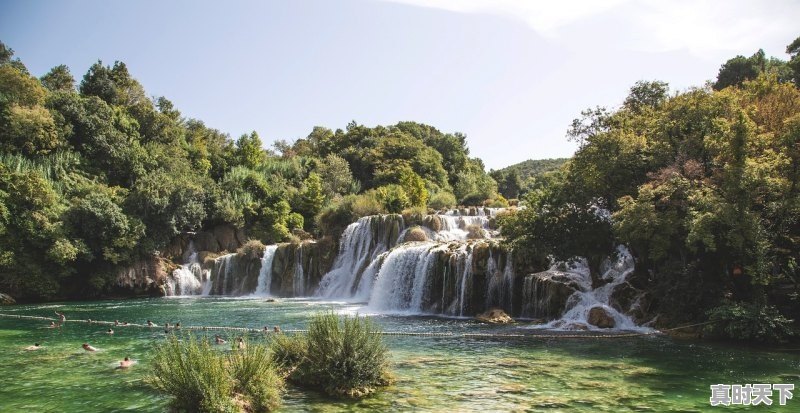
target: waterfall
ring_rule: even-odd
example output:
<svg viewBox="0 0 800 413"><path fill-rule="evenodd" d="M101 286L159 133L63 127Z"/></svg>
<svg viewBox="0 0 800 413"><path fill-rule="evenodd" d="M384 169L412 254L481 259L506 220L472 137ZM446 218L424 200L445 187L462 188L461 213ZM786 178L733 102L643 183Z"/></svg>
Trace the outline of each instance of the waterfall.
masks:
<svg viewBox="0 0 800 413"><path fill-rule="evenodd" d="M206 288L210 288L210 278L208 272L201 267L195 247L193 242L190 242L187 250L188 256L187 262L176 269L173 272L167 279L165 285L165 294L168 296L182 296L203 294Z"/></svg>
<svg viewBox="0 0 800 413"><path fill-rule="evenodd" d="M306 286L305 277L305 272L303 267L302 258L302 248L297 248L295 256L294 271L292 281L292 289L294 297L301 297L305 295Z"/></svg>
<svg viewBox="0 0 800 413"><path fill-rule="evenodd" d="M256 290L254 294L258 296L269 296L270 294L272 279L272 270L273 262L278 246L276 245L270 245L265 248L263 256L261 259L261 267L259 271L257 286Z"/></svg>
<svg viewBox="0 0 800 413"><path fill-rule="evenodd" d="M404 224L402 216L398 215L379 215L362 217L357 222L350 224L342 235L339 253L331 269L320 282L318 295L324 297L351 298L360 289L361 279L366 269L374 262L376 258L396 245Z"/></svg>
<svg viewBox="0 0 800 413"><path fill-rule="evenodd" d="M385 258L377 273L375 282L369 302L369 308L380 311L423 313L422 302L428 276L431 271L437 251L442 251L441 247L434 243L425 242L423 243L409 243L399 246L391 251Z"/></svg>
<svg viewBox="0 0 800 413"><path fill-rule="evenodd" d="M544 326L558 328L579 325L593 327L588 322L590 310L596 307L600 307L614 320L615 328L627 330L641 330L630 317L619 312L610 305L611 295L615 288L626 281L627 276L634 271L634 259L626 247L618 246L615 260L606 259L601 268L602 272L601 279L607 282L603 285L593 289L589 269L584 260L579 261L568 269L568 273L572 275L580 287L579 291L574 292L567 301L566 308L560 319L550 322Z"/></svg>
<svg viewBox="0 0 800 413"><path fill-rule="evenodd" d="M235 253L231 253L219 257L214 260L214 268L212 274L212 279L216 281L213 286L213 288L210 288L208 294L221 295L229 294L231 290L231 285L234 281L234 277L232 276L234 264Z"/></svg>

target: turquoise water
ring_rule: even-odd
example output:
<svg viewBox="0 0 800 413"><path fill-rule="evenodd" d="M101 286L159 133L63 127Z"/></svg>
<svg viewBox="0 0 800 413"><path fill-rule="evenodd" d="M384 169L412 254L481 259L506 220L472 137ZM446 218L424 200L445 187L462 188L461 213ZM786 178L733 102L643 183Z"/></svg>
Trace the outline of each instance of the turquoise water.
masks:
<svg viewBox="0 0 800 413"><path fill-rule="evenodd" d="M338 401L288 386L281 411L525 411L538 412L719 411L729 409L740 411L800 411L800 395L785 406L709 407L710 384L793 383L800 389L800 351L767 351L697 342L676 341L662 336L623 338L541 338L501 339L446 337L386 336L397 382L375 396L359 401ZM280 325L282 329L303 328L314 313L327 309L353 314L358 306L302 300L284 300L272 303L259 299L173 298L10 306L0 308L0 313L52 317L57 309L71 319L117 320L143 324L149 318L161 328L113 327L115 335L106 334L108 326L72 322L59 329L48 329L46 321L0 318L0 378L0 412L166 412L168 400L142 384L142 377L147 373L149 356L154 344L164 340L163 324L258 327ZM468 320L419 317L373 316L385 331L530 333L524 326L487 326ZM138 362L129 370L119 370L114 368L126 355ZM100 350L89 354L80 348L85 341ZM33 352L21 349L38 341L44 348ZM250 340L262 340L261 333L249 334ZM230 339L236 334L223 332Z"/></svg>

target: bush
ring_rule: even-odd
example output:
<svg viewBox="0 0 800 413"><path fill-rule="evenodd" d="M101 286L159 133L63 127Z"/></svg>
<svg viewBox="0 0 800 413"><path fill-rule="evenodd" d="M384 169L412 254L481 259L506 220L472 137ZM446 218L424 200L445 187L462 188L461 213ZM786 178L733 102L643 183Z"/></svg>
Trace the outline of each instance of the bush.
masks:
<svg viewBox="0 0 800 413"><path fill-rule="evenodd" d="M401 212L406 226L421 225L427 215L427 209L424 207L413 207L405 209Z"/></svg>
<svg viewBox="0 0 800 413"><path fill-rule="evenodd" d="M232 397L234 386L234 381L225 365L225 360L214 352L207 340L199 341L192 336L181 342L176 336L170 336L167 341L157 347L152 364L153 374L147 380L156 389L173 396L172 404L177 410L208 412L215 412L236 410Z"/></svg>
<svg viewBox="0 0 800 413"><path fill-rule="evenodd" d="M368 318L352 317L339 317L331 312L313 317L307 336L289 337L278 335L272 342L272 361L289 373L289 378L296 383L321 390L329 395L356 398L365 396L373 392L380 386L388 385L391 381L388 369L388 351L376 326Z"/></svg>
<svg viewBox="0 0 800 413"><path fill-rule="evenodd" d="M778 343L785 342L793 333L791 325L793 321L780 314L776 307L772 306L744 303L728 303L708 311L709 320L713 323L706 327L706 331L717 337L723 337L738 340Z"/></svg>
<svg viewBox="0 0 800 413"><path fill-rule="evenodd" d="M403 187L395 184L391 184L389 185L382 186L376 189L376 193L377 199L385 210L390 213L399 213L404 209L412 206L411 201Z"/></svg>
<svg viewBox="0 0 800 413"><path fill-rule="evenodd" d="M428 202L428 206L436 210L440 210L452 207L456 205L456 200L455 195L447 191L441 191L436 193L431 196Z"/></svg>
<svg viewBox="0 0 800 413"><path fill-rule="evenodd" d="M241 257L245 257L249 259L258 259L262 257L266 248L262 242L258 240L250 240L243 244L237 251L237 255Z"/></svg>
<svg viewBox="0 0 800 413"><path fill-rule="evenodd" d="M481 239L486 238L483 228L479 225L474 224L466 226L466 230L467 234L467 239Z"/></svg>
<svg viewBox="0 0 800 413"><path fill-rule="evenodd" d="M418 242L429 241L426 232L419 226L415 226L408 229L405 234L403 238L402 242Z"/></svg>
<svg viewBox="0 0 800 413"><path fill-rule="evenodd" d="M507 199L501 195L499 193L496 198L487 203L486 206L492 208L506 208L510 205Z"/></svg>
<svg viewBox="0 0 800 413"><path fill-rule="evenodd" d="M283 380L277 373L271 362L268 348L263 345L249 345L243 350L235 351L228 355L214 351L207 339L199 340L189 334L183 341L174 336L170 336L167 341L156 348L152 364L153 373L145 379L152 386L158 390L173 396L172 405L176 410L204 412L249 412L274 410L280 403L280 394L283 389Z"/></svg>
<svg viewBox="0 0 800 413"><path fill-rule="evenodd" d="M362 217L371 215L384 214L388 212L388 210L382 202L377 191L371 190L355 197L352 206L352 212L355 219L354 220Z"/></svg>

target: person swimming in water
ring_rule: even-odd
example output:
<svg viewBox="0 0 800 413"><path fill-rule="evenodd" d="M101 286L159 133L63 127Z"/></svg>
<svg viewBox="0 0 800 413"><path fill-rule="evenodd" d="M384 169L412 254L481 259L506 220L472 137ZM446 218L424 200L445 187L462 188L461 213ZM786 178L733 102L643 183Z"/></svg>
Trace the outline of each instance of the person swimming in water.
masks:
<svg viewBox="0 0 800 413"><path fill-rule="evenodd" d="M55 314L59 316L59 320L61 324L65 323L66 319L65 315L62 313L57 312L59 311L55 311Z"/></svg>
<svg viewBox="0 0 800 413"><path fill-rule="evenodd" d="M236 340L238 341L237 346L238 349L240 350L244 350L246 347L246 345L242 337L240 337Z"/></svg>
<svg viewBox="0 0 800 413"><path fill-rule="evenodd" d="M154 324L151 320L147 320L147 326L149 327L153 327L154 325Z"/></svg>
<svg viewBox="0 0 800 413"><path fill-rule="evenodd" d="M132 366L134 362L128 357L125 357L124 360L120 361L119 364L118 369L123 369L128 368Z"/></svg>
<svg viewBox="0 0 800 413"><path fill-rule="evenodd" d="M279 326L275 325L277 326L274 326L273 331L275 333L280 333L282 332Z"/></svg>
<svg viewBox="0 0 800 413"><path fill-rule="evenodd" d="M114 333L113 329L109 328L107 332L107 334L111 335L115 334Z"/></svg>
<svg viewBox="0 0 800 413"><path fill-rule="evenodd" d="M83 343L82 346L83 349L89 352L93 352L97 351L97 349L87 343Z"/></svg>
<svg viewBox="0 0 800 413"><path fill-rule="evenodd" d="M226 342L220 335L216 335L215 338L215 343L218 344L225 344Z"/></svg>
<svg viewBox="0 0 800 413"><path fill-rule="evenodd" d="M57 328L60 326L57 324L53 321L51 321L50 325L46 328Z"/></svg>
<svg viewBox="0 0 800 413"><path fill-rule="evenodd" d="M40 343L35 343L34 345L26 347L24 350L29 351L39 350L41 347Z"/></svg>
<svg viewBox="0 0 800 413"><path fill-rule="evenodd" d="M118 320L115 320L114 322L114 326L119 326L120 324Z"/></svg>

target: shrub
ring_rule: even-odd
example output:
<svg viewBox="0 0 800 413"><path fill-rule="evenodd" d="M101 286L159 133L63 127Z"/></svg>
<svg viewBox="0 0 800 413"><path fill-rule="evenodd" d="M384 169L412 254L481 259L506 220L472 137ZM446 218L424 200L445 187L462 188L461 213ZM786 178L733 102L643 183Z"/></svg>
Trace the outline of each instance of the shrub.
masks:
<svg viewBox="0 0 800 413"><path fill-rule="evenodd" d="M258 412L274 410L280 405L281 395L284 385L282 377L278 375L271 362L269 348L264 345L247 345L245 349L233 352L228 357L228 364L230 373L235 380L234 390L239 396L238 400L244 404L245 410L249 411Z"/></svg>
<svg viewBox="0 0 800 413"><path fill-rule="evenodd" d="M286 221L286 226L289 230L302 229L304 228L304 219L302 215L296 212L292 212L287 216Z"/></svg>
<svg viewBox="0 0 800 413"><path fill-rule="evenodd" d="M713 323L706 327L706 331L716 336L739 340L778 343L785 342L793 333L791 325L793 321L780 314L776 307L764 305L745 303L727 303L708 311L709 320Z"/></svg>
<svg viewBox="0 0 800 413"><path fill-rule="evenodd" d="M352 221L361 217L372 215L383 214L389 212L381 200L377 191L371 190L355 197L352 206L352 212L355 219Z"/></svg>
<svg viewBox="0 0 800 413"><path fill-rule="evenodd" d="M272 342L272 361L289 373L289 378L296 383L321 390L329 395L356 398L365 396L373 392L380 386L388 385L391 381L388 369L388 351L377 328L370 319L357 317L340 317L332 313L316 315L311 321L307 336L288 337L279 335Z"/></svg>
<svg viewBox="0 0 800 413"><path fill-rule="evenodd" d="M146 378L147 382L156 389L173 396L171 403L176 410L204 412L249 412L274 410L280 403L280 394L283 389L283 380L277 373L271 362L268 348L264 345L249 345L243 350L235 351L227 355L214 351L207 339L198 340L193 335L189 335L180 341L176 336L170 336L167 341L156 348L152 364L152 374Z"/></svg>
<svg viewBox="0 0 800 413"><path fill-rule="evenodd" d="M172 404L177 410L208 412L215 412L236 410L231 396L234 388L234 381L225 365L225 359L214 353L207 339L199 341L192 336L181 342L174 336L170 336L167 341L157 347L152 364L153 372L147 381L156 389L173 396Z"/></svg>
<svg viewBox="0 0 800 413"><path fill-rule="evenodd" d="M265 247L263 243L258 240L249 240L244 244L237 250L237 254L241 257L245 257L249 259L257 259L262 257L264 253Z"/></svg>
<svg viewBox="0 0 800 413"><path fill-rule="evenodd" d="M382 186L376 189L376 196L382 207L389 213L400 213L402 210L411 206L411 201L403 187L395 184Z"/></svg>
<svg viewBox="0 0 800 413"><path fill-rule="evenodd" d="M467 239L481 239L485 238L484 230L483 229L480 225L472 224L473 225L468 225L466 228L467 235Z"/></svg>
<svg viewBox="0 0 800 413"><path fill-rule="evenodd" d="M487 203L486 206L492 208L506 208L510 205L507 199L501 195L499 193L496 198Z"/></svg>
<svg viewBox="0 0 800 413"><path fill-rule="evenodd" d="M403 238L403 242L416 242L427 241L428 239L426 232L419 226L415 226L409 229L405 233Z"/></svg>
<svg viewBox="0 0 800 413"><path fill-rule="evenodd" d="M404 209L401 213L404 219L406 226L418 225L422 224L424 219L427 215L427 209L424 207L413 207Z"/></svg>
<svg viewBox="0 0 800 413"><path fill-rule="evenodd" d="M357 196L353 195L349 195L341 198L323 208L316 218L317 227L323 235L331 235L338 238L347 226L355 220L353 209Z"/></svg>
<svg viewBox="0 0 800 413"><path fill-rule="evenodd" d="M431 196L428 202L428 206L436 210L440 210L452 207L456 205L456 200L455 195L447 191L439 191Z"/></svg>

